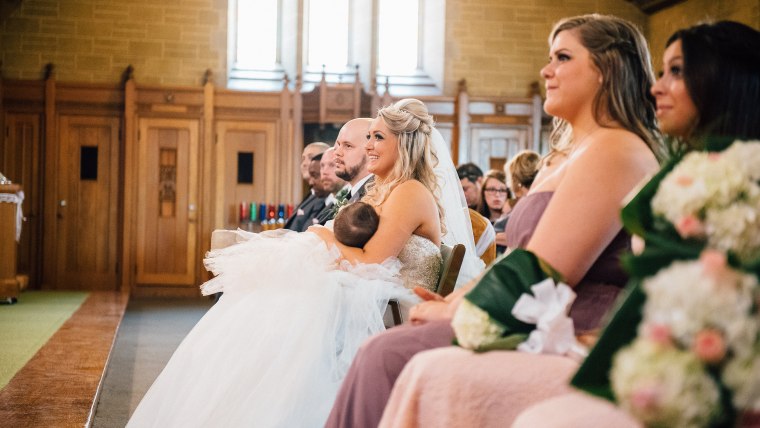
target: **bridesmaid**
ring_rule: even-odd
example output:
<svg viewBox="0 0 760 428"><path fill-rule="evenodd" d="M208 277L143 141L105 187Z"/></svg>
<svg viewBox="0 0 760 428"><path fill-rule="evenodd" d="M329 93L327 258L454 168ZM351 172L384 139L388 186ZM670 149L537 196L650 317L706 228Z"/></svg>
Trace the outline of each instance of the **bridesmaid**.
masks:
<svg viewBox="0 0 760 428"><path fill-rule="evenodd" d="M699 141L708 135L734 137L747 140L760 139L760 110L756 107L760 96L760 32L737 22L723 21L712 24L701 24L675 32L668 40L663 58L663 73L651 90L657 101L657 114L660 130L692 147L698 147ZM553 428L582 426L587 428L604 427L640 427L640 423L611 403L579 392L573 392L535 404L518 416L513 427L519 428L540 427Z"/></svg>

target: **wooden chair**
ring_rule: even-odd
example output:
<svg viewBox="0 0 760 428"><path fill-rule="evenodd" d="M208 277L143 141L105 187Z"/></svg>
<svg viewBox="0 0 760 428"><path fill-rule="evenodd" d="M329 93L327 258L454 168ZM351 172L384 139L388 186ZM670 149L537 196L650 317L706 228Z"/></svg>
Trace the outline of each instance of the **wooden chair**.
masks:
<svg viewBox="0 0 760 428"><path fill-rule="evenodd" d="M445 244L441 244L441 248L442 264L437 287L436 292L444 298L454 290L466 249L463 244L456 244L452 247ZM389 308L392 319L392 323L389 322L386 310L386 327L390 327L402 324L403 320L397 300L393 299L389 301Z"/></svg>

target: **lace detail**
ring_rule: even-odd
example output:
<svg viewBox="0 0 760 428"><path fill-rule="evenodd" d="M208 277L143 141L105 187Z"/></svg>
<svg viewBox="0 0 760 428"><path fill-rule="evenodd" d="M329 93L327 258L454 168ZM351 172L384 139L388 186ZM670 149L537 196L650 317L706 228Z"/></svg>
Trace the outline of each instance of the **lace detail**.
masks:
<svg viewBox="0 0 760 428"><path fill-rule="evenodd" d="M418 235L412 235L412 236L397 257L402 262L402 267L400 272L401 278L405 287L411 289L415 286L420 286L431 291L436 290L442 262L440 248L431 241Z"/></svg>

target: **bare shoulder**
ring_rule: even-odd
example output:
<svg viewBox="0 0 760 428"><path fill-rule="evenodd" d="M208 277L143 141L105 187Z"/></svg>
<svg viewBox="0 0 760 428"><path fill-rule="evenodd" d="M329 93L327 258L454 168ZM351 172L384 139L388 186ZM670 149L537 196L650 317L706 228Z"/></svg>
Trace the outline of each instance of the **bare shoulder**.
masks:
<svg viewBox="0 0 760 428"><path fill-rule="evenodd" d="M420 182L416 180L408 180L395 187L389 196L389 201L392 197L394 199L407 200L411 198L417 199L422 198L432 198L433 196L429 190Z"/></svg>
<svg viewBox="0 0 760 428"><path fill-rule="evenodd" d="M603 129L593 135L584 147L575 162L576 167L583 168L605 167L614 168L656 169L658 165L656 158L646 143L638 136L630 131L619 129Z"/></svg>

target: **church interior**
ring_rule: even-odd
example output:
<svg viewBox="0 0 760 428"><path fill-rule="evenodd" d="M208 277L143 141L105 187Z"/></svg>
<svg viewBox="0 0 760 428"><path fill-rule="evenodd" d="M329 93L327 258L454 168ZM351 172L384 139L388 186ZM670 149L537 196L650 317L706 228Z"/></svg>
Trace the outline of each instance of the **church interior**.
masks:
<svg viewBox="0 0 760 428"><path fill-rule="evenodd" d="M123 422L96 418L98 404L108 390L103 383L114 349L130 301L149 306L160 300L201 313L214 302L200 296L199 285L213 276L202 266L214 230L240 228L256 232L308 193L299 171L301 151L308 143L323 141L332 145L342 124L356 117L374 117L378 109L405 97L425 102L449 148L454 165L471 162L485 170L503 168L508 159L525 148L546 154L552 119L542 109L545 91L539 71L547 61L547 37L554 23L563 17L591 13L616 15L638 25L649 42L655 72L660 69L666 38L675 30L705 20L735 20L760 29L760 4L755 0L513 0L185 0L173 2L94 0L1 0L0 15L0 174L0 273L0 336L10 341L25 331L24 325L10 319L36 293L49 293L54 302L37 310L54 311L57 304L71 306L19 362L1 356L0 426L123 426Z"/></svg>

